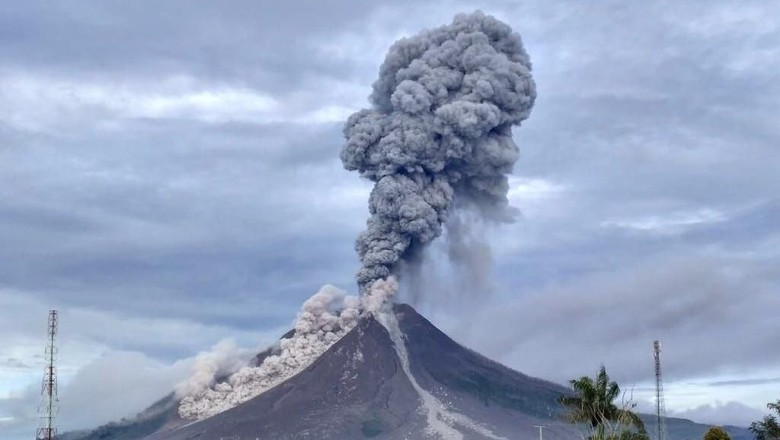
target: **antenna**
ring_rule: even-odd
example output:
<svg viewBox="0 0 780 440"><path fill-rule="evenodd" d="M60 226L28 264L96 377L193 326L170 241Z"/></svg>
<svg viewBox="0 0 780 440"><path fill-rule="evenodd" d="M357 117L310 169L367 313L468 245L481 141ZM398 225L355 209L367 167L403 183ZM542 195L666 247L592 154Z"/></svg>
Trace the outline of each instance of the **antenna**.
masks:
<svg viewBox="0 0 780 440"><path fill-rule="evenodd" d="M45 350L46 362L42 383L41 400L38 410L39 416L39 422L36 434L36 440L54 440L56 433L56 429L54 425L55 416L58 408L57 387L55 363L56 350L55 343L55 339L57 332L58 318L58 314L56 310L50 310L48 320L48 342Z"/></svg>
<svg viewBox="0 0 780 440"><path fill-rule="evenodd" d="M540 440L543 440L543 429L549 427L546 425L535 425L533 426L539 429L539 432Z"/></svg>
<svg viewBox="0 0 780 440"><path fill-rule="evenodd" d="M654 360L656 383L656 405L657 427L657 433L658 437L657 440L665 440L666 433L665 420L665 409L663 387L660 356L661 350L661 345L660 341L656 340L653 342L654 354Z"/></svg>

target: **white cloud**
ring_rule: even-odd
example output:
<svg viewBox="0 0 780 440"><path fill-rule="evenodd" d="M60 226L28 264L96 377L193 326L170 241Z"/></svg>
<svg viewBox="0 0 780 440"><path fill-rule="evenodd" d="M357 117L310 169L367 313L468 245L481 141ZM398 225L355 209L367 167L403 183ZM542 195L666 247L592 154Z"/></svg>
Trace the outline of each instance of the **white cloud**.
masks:
<svg viewBox="0 0 780 440"><path fill-rule="evenodd" d="M168 119L175 118L193 119L206 122L249 121L266 119L279 109L278 103L268 95L256 90L226 85L200 83L190 78L174 77L152 82L144 82L114 79L87 79L37 75L29 72L13 72L0 75L0 87L3 91L4 102L2 119L21 129L40 131L79 116L105 121L113 119L134 118Z"/></svg>
<svg viewBox="0 0 780 440"><path fill-rule="evenodd" d="M608 220L601 223L601 227L623 229L655 234L668 235L677 234L697 226L724 221L728 218L725 213L711 208L703 208L695 210L670 212L662 215L652 215L644 217L614 220Z"/></svg>
<svg viewBox="0 0 780 440"><path fill-rule="evenodd" d="M750 4L750 2L744 2L738 5L734 4L727 4L713 5L705 9L697 8L689 10L686 14L680 15L677 9L678 15L669 14L669 19L694 35L705 38L711 38L725 36L732 38L736 34L752 35L759 34L764 35L772 33L780 28L777 22L767 10L767 4ZM771 8L780 12L776 5Z"/></svg>
<svg viewBox="0 0 780 440"><path fill-rule="evenodd" d="M559 194L565 190L565 186L546 179L538 178L528 178L513 176L509 176L509 187L508 196L511 201L520 204L530 201L547 200Z"/></svg>
<svg viewBox="0 0 780 440"><path fill-rule="evenodd" d="M717 401L714 403L700 405L689 409L678 411L671 411L666 415L670 416L684 418L700 423L715 425L732 425L745 427L749 426L752 422L759 420L765 415L765 411L752 407L736 401Z"/></svg>
<svg viewBox="0 0 780 440"><path fill-rule="evenodd" d="M0 119L18 129L36 132L43 132L60 129L69 131L87 124L96 124L105 129L120 130L125 119L185 119L208 123L242 122L255 124L290 122L300 124L316 124L339 123L357 109L333 102L344 101L344 95L349 95L348 84L331 81L318 84L321 90L310 90L308 95L296 94L290 97L277 97L264 91L244 86L205 82L190 77L174 76L153 81L136 79L98 78L89 79L47 75L16 71L0 73L0 83L4 104L0 109ZM319 100L323 96L342 99ZM352 105L362 104L354 99Z"/></svg>
<svg viewBox="0 0 780 440"><path fill-rule="evenodd" d="M339 105L332 105L313 110L314 111L304 115L297 120L297 122L304 123L343 123L351 114L355 112L355 109Z"/></svg>

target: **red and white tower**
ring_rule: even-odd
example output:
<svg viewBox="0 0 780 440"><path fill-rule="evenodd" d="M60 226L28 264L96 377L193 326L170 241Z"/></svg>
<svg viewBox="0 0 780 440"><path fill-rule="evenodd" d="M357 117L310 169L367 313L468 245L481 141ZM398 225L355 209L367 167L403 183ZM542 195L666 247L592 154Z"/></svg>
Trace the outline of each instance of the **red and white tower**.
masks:
<svg viewBox="0 0 780 440"><path fill-rule="evenodd" d="M56 310L50 310L48 321L48 341L45 352L46 362L42 383L41 400L38 410L39 416L39 423L36 432L36 440L54 440L56 435L55 418L58 407L56 371L55 363L57 350L55 344L55 338L57 333L58 315Z"/></svg>

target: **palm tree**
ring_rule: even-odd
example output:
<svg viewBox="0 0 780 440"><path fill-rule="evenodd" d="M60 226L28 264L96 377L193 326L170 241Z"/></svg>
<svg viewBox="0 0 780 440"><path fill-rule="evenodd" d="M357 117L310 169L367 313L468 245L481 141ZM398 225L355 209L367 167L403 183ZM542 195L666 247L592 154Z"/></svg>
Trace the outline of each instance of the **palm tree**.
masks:
<svg viewBox="0 0 780 440"><path fill-rule="evenodd" d="M645 433L644 424L638 416L626 408L630 402L619 407L613 403L620 395L620 388L616 382L610 382L603 364L595 381L588 376L584 376L579 379L570 380L570 384L576 395L560 397L560 403L569 409L568 418L572 423L588 423L594 435L590 437L594 440L605 440L605 429L609 427L624 425L634 425L641 435ZM631 409L636 404L630 404Z"/></svg>

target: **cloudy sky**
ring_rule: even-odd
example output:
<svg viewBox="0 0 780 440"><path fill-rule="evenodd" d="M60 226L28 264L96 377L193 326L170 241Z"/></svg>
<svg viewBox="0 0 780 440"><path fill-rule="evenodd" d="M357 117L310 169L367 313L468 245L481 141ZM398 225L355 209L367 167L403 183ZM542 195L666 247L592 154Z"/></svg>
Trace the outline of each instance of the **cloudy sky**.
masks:
<svg viewBox="0 0 780 440"><path fill-rule="evenodd" d="M597 371L600 363L647 408L652 407L652 340L662 340L668 412L706 423L748 424L762 415L766 403L780 398L780 200L779 196L780 6L771 2L686 1L604 2L528 1L406 1L41 2L25 0L0 2L0 438L29 438L34 432L48 309L60 310L59 367L62 430L88 427L133 414L167 392L190 371L192 357L227 337L246 347L263 347L287 329L302 301L328 282L355 293L353 240L365 223L370 185L340 166L343 119L365 105L386 49L397 39L450 21L455 13L483 9L519 31L533 62L539 95L532 116L514 134L522 153L511 182L510 201L522 213L517 222L484 230L493 249L490 285L467 290L450 277L445 264L430 264L436 287L418 297L402 296L458 341L522 372L560 382ZM435 244L428 255L434 263L444 251Z"/></svg>

